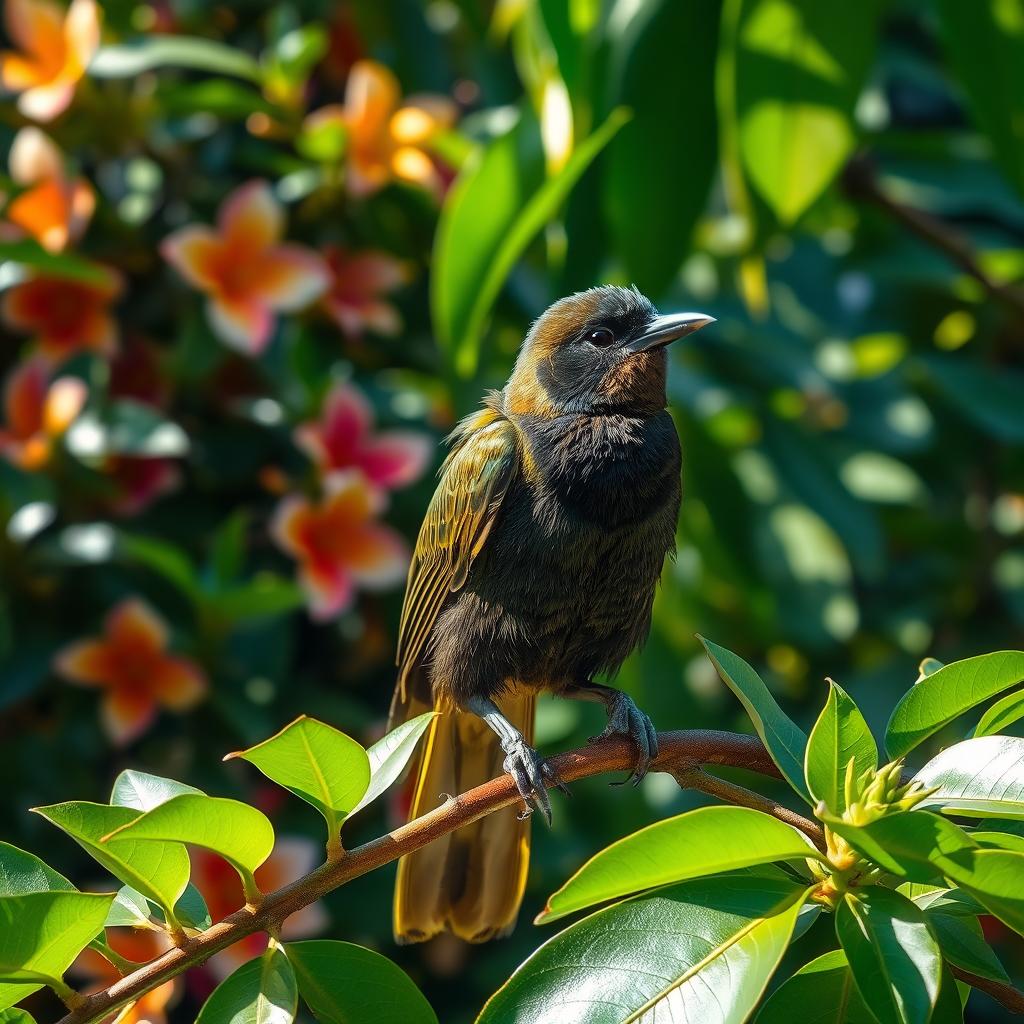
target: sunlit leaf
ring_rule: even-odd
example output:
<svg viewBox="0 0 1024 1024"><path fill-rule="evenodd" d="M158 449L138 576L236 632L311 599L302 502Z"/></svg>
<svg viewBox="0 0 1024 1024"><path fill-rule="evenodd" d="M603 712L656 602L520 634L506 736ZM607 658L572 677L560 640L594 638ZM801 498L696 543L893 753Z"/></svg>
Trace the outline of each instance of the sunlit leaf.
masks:
<svg viewBox="0 0 1024 1024"><path fill-rule="evenodd" d="M965 865L958 863L948 869L949 876L984 906L986 910L1018 933L1024 936L1024 887L1020 884L1024 874L1024 852L993 849L980 849L972 853Z"/></svg>
<svg viewBox="0 0 1024 1024"><path fill-rule="evenodd" d="M186 793L201 794L201 790L178 781L132 769L126 769L117 776L113 785L110 800L111 805L133 808L142 811L148 811L173 797Z"/></svg>
<svg viewBox="0 0 1024 1024"><path fill-rule="evenodd" d="M167 34L149 36L121 44L101 47L89 65L89 74L96 77L117 78L133 78L146 71L164 67L188 68L248 79L255 82L260 81L260 70L256 61L241 51L212 40Z"/></svg>
<svg viewBox="0 0 1024 1024"><path fill-rule="evenodd" d="M997 955L988 942L976 917L956 916L940 912L925 911L925 915L933 931L945 958L954 965L973 975L1008 984L1009 978Z"/></svg>
<svg viewBox="0 0 1024 1024"><path fill-rule="evenodd" d="M45 891L71 891L77 889L69 880L34 855L5 842L0 842L0 896L20 895L27 893Z"/></svg>
<svg viewBox="0 0 1024 1024"><path fill-rule="evenodd" d="M800 968L772 994L756 1017L756 1024L794 1024L807 1019L812 1007L815 1024L877 1024L877 1020L864 1003L857 990L844 952L840 949L826 953Z"/></svg>
<svg viewBox="0 0 1024 1024"><path fill-rule="evenodd" d="M923 806L936 807L947 813L966 816L1024 820L1024 738L1003 736L986 736L963 741L944 750L929 762L916 774L915 779L930 788L939 787L924 802Z"/></svg>
<svg viewBox="0 0 1024 1024"><path fill-rule="evenodd" d="M284 950L275 941L259 956L245 963L220 983L207 1000L196 1019L196 1024L291 1024L297 1012L298 996L295 974Z"/></svg>
<svg viewBox="0 0 1024 1024"><path fill-rule="evenodd" d="M858 777L867 770L875 770L878 765L878 754L875 742L859 708L839 685L829 679L830 691L825 707L811 732L806 750L805 771L807 786L815 800L823 801L833 813L842 813L846 806L844 786L849 763L853 762L854 778Z"/></svg>
<svg viewBox="0 0 1024 1024"><path fill-rule="evenodd" d="M352 810L349 816L378 798L399 778L414 753L423 734L438 713L431 711L415 717L403 723L380 739L366 751L370 769L370 779L368 787L359 802Z"/></svg>
<svg viewBox="0 0 1024 1024"><path fill-rule="evenodd" d="M146 896L129 886L123 886L116 894L104 923L106 927L148 927L151 923L151 908Z"/></svg>
<svg viewBox="0 0 1024 1024"><path fill-rule="evenodd" d="M1007 695L995 703L985 711L974 731L973 736L978 737L1000 734L1016 722L1024 717L1024 689Z"/></svg>

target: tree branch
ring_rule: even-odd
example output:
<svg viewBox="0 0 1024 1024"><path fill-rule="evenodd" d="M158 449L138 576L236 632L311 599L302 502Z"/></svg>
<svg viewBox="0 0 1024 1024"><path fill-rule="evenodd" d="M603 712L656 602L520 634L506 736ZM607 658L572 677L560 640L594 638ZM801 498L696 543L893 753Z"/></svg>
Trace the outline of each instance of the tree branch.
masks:
<svg viewBox="0 0 1024 1024"><path fill-rule="evenodd" d="M950 969L954 976L968 984L972 987L984 992L994 999L1010 1012L1019 1015L1024 1014L1024 993L1008 984L979 977L950 964Z"/></svg>
<svg viewBox="0 0 1024 1024"><path fill-rule="evenodd" d="M349 881L413 851L488 814L520 801L514 783L509 776L502 776L448 800L434 810L384 836L349 851L280 890L267 895L258 907L245 907L104 989L83 998L83 1003L63 1017L58 1024L94 1024L168 980L206 961L209 957L250 934L279 927L284 919ZM651 769L682 773L701 765L731 765L778 778L779 772L757 737L714 731L697 730L659 733L659 754ZM562 781L569 782L608 772L630 770L636 757L632 745L626 738L613 737L586 747L549 758L549 762Z"/></svg>

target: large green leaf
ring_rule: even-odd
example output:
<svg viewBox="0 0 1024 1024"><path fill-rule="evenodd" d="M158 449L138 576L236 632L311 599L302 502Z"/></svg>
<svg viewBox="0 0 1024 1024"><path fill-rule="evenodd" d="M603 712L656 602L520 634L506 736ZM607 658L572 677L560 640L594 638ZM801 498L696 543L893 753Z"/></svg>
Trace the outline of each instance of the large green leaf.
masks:
<svg viewBox="0 0 1024 1024"><path fill-rule="evenodd" d="M1024 820L1024 738L1004 736L985 736L964 741L947 748L926 764L914 777L929 788L938 787L921 805L936 807L946 813L971 817L989 817Z"/></svg>
<svg viewBox="0 0 1024 1024"><path fill-rule="evenodd" d="M995 703L985 711L974 731L973 735L977 737L1000 734L1004 732L1007 728L1024 717L1024 689L1008 694Z"/></svg>
<svg viewBox="0 0 1024 1024"><path fill-rule="evenodd" d="M187 851L179 842L170 842L158 844L137 842L133 839L122 837L110 842L100 841L110 833L140 818L140 812L132 808L76 801L32 809L68 834L88 853L117 878L158 904L166 912L173 907L186 888L191 871Z"/></svg>
<svg viewBox="0 0 1024 1024"><path fill-rule="evenodd" d="M877 1020L864 1003L854 983L845 953L840 949L826 953L805 965L779 987L766 1002L756 1018L756 1024L795 1024L799 1022L818 1024L877 1024Z"/></svg>
<svg viewBox="0 0 1024 1024"><path fill-rule="evenodd" d="M881 1024L928 1024L939 994L942 971L941 952L922 911L912 901L892 890L874 886L847 892L836 912L836 932L848 960L858 990Z"/></svg>
<svg viewBox="0 0 1024 1024"><path fill-rule="evenodd" d="M969 5L955 0L940 0L944 43L958 83L966 95L970 112L977 125L990 141L996 158L1006 175L1020 193L1024 195L1024 21L1019 3L1014 0L977 0Z"/></svg>
<svg viewBox="0 0 1024 1024"><path fill-rule="evenodd" d="M1024 651L1003 651L978 656L947 664L921 680L901 698L890 718L886 732L886 746L892 758L901 757L943 726L973 707L1024 680Z"/></svg>
<svg viewBox="0 0 1024 1024"><path fill-rule="evenodd" d="M550 898L535 923L547 923L595 904L657 886L769 862L822 857L810 841L796 829L760 811L739 807L714 806L697 809L656 823L614 843L591 858Z"/></svg>
<svg viewBox="0 0 1024 1024"><path fill-rule="evenodd" d="M625 1021L673 1019L713 1024L740 1024L750 1015L789 943L805 890L790 880L745 873L692 880L632 899L591 915L552 938L527 959L485 1006L476 1024L505 1024L516 1019L563 1024L621 1024Z"/></svg>
<svg viewBox="0 0 1024 1024"><path fill-rule="evenodd" d="M358 805L370 782L371 770L367 753L359 743L337 729L311 718L301 716L272 737L253 747L227 755L225 759L238 757L249 761L268 777L318 809L326 820L330 837L336 836L341 821Z"/></svg>
<svg viewBox="0 0 1024 1024"><path fill-rule="evenodd" d="M0 1008L9 1007L42 986L46 979L60 979L77 955L102 929L114 894L96 894L73 891L42 891L13 896L0 896L0 979Z"/></svg>
<svg viewBox="0 0 1024 1024"><path fill-rule="evenodd" d="M966 865L959 862L947 867L947 874L992 914L1020 934L1024 935L1024 852L984 848L972 852Z"/></svg>
<svg viewBox="0 0 1024 1024"><path fill-rule="evenodd" d="M286 949L297 976L300 994L321 1024L437 1024L437 1017L427 1001L406 973L386 957L360 946L346 942L326 940L309 940L287 943Z"/></svg>
<svg viewBox="0 0 1024 1024"><path fill-rule="evenodd" d="M840 815L846 807L844 780L852 760L854 777L858 777L867 770L877 770L878 758L877 747L865 720L858 707L839 685L829 679L830 690L826 704L809 737L805 757L805 773L808 789L816 800L823 801L828 809Z"/></svg>
<svg viewBox="0 0 1024 1024"><path fill-rule="evenodd" d="M804 766L807 738L801 729L786 716L754 669L740 657L703 637L699 637L718 673L744 706L757 732L779 770L795 791L809 803L814 803L807 788L804 777Z"/></svg>
<svg viewBox="0 0 1024 1024"><path fill-rule="evenodd" d="M971 916L957 916L939 911L931 912L925 910L925 915L933 931L945 958L954 965L976 976L1008 984L1009 978L1001 962L985 937L978 919Z"/></svg>
<svg viewBox="0 0 1024 1024"><path fill-rule="evenodd" d="M1024 410L1018 399L1024 387L1024 373L1006 366L995 367L954 355L933 355L920 357L920 362L943 395L967 420L990 436L1014 444L1024 443Z"/></svg>
<svg viewBox="0 0 1024 1024"><path fill-rule="evenodd" d="M579 144L561 169L545 180L543 173L543 156L534 124L524 115L511 130L468 159L446 200L437 229L432 263L431 302L435 334L460 376L469 377L475 373L486 318L512 268L534 236L551 220L581 174L630 116L618 109L592 134Z"/></svg>
<svg viewBox="0 0 1024 1024"><path fill-rule="evenodd" d="M89 66L89 73L97 77L114 78L133 78L146 71L164 67L188 68L243 78L258 82L261 76L258 63L250 56L241 51L209 39L162 34L142 38L121 44L102 47L96 54Z"/></svg>
<svg viewBox="0 0 1024 1024"><path fill-rule="evenodd" d="M402 773L413 754L424 732L438 712L429 711L404 722L372 745L366 752L369 761L370 773L369 785L356 806L350 811L350 816L375 800L393 784Z"/></svg>
<svg viewBox="0 0 1024 1024"><path fill-rule="evenodd" d="M245 963L220 983L205 1003L196 1019L196 1024L292 1024L297 1011L298 997L296 978L286 953L276 942L272 943L262 955Z"/></svg>
<svg viewBox="0 0 1024 1024"><path fill-rule="evenodd" d="M133 808L142 811L147 811L174 797L185 793L202 794L201 790L178 781L127 768L117 776L113 785L110 800L111 805Z"/></svg>
<svg viewBox="0 0 1024 1024"><path fill-rule="evenodd" d="M743 0L737 33L735 86L741 158L747 175L783 224L792 223L821 194L838 173L857 142L853 112L873 56L878 5L874 1L853 5L826 5L814 0Z"/></svg>
<svg viewBox="0 0 1024 1024"><path fill-rule="evenodd" d="M634 117L609 147L604 185L604 207L616 251L623 260L629 279L649 295L661 295L672 280L690 248L693 229L704 208L717 163L717 120L715 112L714 73L721 0L651 0L611 39L611 94L634 111ZM677 60L680 39L688 40L686 74L666 74L664 70Z"/></svg>
<svg viewBox="0 0 1024 1024"><path fill-rule="evenodd" d="M0 896L7 896L44 891L73 891L77 888L66 878L34 855L7 843L0 842Z"/></svg>

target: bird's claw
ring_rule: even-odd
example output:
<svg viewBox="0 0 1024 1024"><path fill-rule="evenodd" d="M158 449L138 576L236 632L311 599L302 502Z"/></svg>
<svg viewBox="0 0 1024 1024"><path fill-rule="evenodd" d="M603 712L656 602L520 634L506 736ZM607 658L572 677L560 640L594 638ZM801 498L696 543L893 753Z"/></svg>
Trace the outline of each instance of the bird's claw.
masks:
<svg viewBox="0 0 1024 1024"><path fill-rule="evenodd" d="M639 784L647 773L651 762L658 754L657 733L650 719L626 693L618 693L609 705L607 726L599 736L591 738L590 742L597 742L614 735L625 735L632 740L637 750L637 759L630 775L625 779L612 785L622 785L631 781L634 786Z"/></svg>
<svg viewBox="0 0 1024 1024"><path fill-rule="evenodd" d="M549 827L552 822L552 812L550 800L547 790L550 784L568 794L567 788L543 758L520 737L504 748L506 755L502 768L511 776L524 803L525 809L521 817L527 817L532 813L534 806L542 812Z"/></svg>

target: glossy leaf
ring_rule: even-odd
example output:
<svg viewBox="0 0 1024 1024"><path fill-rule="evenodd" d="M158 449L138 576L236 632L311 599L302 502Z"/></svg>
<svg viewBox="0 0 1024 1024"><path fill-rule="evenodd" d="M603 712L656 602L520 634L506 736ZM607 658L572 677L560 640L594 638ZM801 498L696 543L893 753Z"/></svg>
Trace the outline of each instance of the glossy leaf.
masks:
<svg viewBox="0 0 1024 1024"><path fill-rule="evenodd" d="M1012 725L1024 717L1024 689L1009 694L1002 698L985 711L973 733L974 737L979 737L1000 734Z"/></svg>
<svg viewBox="0 0 1024 1024"><path fill-rule="evenodd" d="M809 803L813 803L804 778L804 766L807 738L801 729L786 716L754 669L743 659L724 648L700 636L701 641L720 676L744 706L757 732L779 770L795 791Z"/></svg>
<svg viewBox="0 0 1024 1024"><path fill-rule="evenodd" d="M166 910L173 907L189 882L190 867L187 851L180 843L170 842L157 845L120 837L115 841L103 842L103 838L113 831L133 822L140 817L140 811L131 808L78 801L32 809L68 834L88 853L119 880L137 890Z"/></svg>
<svg viewBox="0 0 1024 1024"><path fill-rule="evenodd" d="M955 863L948 870L949 876L991 913L1020 934L1024 936L1024 886L1020 883L1024 875L1024 852L985 848L972 852L968 864Z"/></svg>
<svg viewBox="0 0 1024 1024"><path fill-rule="evenodd" d="M7 896L44 891L75 891L76 887L67 879L33 854L4 842L0 842L0 896Z"/></svg>
<svg viewBox="0 0 1024 1024"><path fill-rule="evenodd" d="M808 788L814 800L823 801L830 811L840 814L846 808L845 781L849 763L853 762L854 778L858 777L866 770L876 770L878 765L877 747L865 720L858 707L839 685L829 679L830 690L826 704L809 737L805 757L805 775Z"/></svg>
<svg viewBox="0 0 1024 1024"><path fill-rule="evenodd" d="M1024 652L1002 651L950 663L920 681L900 699L889 721L886 732L886 745L891 758L901 757L943 726L973 707L1024 680Z"/></svg>
<svg viewBox="0 0 1024 1024"><path fill-rule="evenodd" d="M794 1024L799 1021L821 1024L877 1024L877 1020L864 1003L855 985L845 953L840 949L826 953L800 968L772 994L756 1017L756 1024Z"/></svg>
<svg viewBox="0 0 1024 1024"><path fill-rule="evenodd" d="M1024 738L1003 736L988 736L966 740L945 749L922 768L914 778L929 788L938 787L924 802L923 806L935 807L949 814L977 817L1024 820Z"/></svg>
<svg viewBox="0 0 1024 1024"><path fill-rule="evenodd" d="M367 790L372 775L367 753L359 743L337 729L311 718L301 716L272 737L248 749L230 754L226 758L241 758L250 762L268 777L319 810L327 822L330 835L334 836L341 821L357 806Z"/></svg>
<svg viewBox="0 0 1024 1024"><path fill-rule="evenodd" d="M110 907L107 918L104 923L106 927L148 927L151 923L151 908L146 896L129 886L123 886L116 895Z"/></svg>
<svg viewBox="0 0 1024 1024"><path fill-rule="evenodd" d="M549 898L536 923L552 922L576 911L644 889L764 863L821 856L811 842L796 829L760 811L739 807L714 806L697 809L656 823L614 843L594 856Z"/></svg>
<svg viewBox="0 0 1024 1024"><path fill-rule="evenodd" d="M320 1024L437 1024L437 1017L425 998L406 973L385 956L351 943L327 940L309 940L288 943L285 948L295 971L300 993Z"/></svg>
<svg viewBox="0 0 1024 1024"><path fill-rule="evenodd" d="M739 1024L750 1015L790 941L805 890L789 880L744 873L689 881L623 902L589 916L549 940L523 964L485 1006L476 1024L505 1024L531 1013L534 1020L556 1020L561 1024L618 1024L630 1020L679 1019L711 1024Z"/></svg>
<svg viewBox="0 0 1024 1024"><path fill-rule="evenodd" d="M89 73L94 76L108 78L133 78L146 71L164 67L188 68L259 81L260 71L257 62L241 51L209 39L161 34L101 48L89 66Z"/></svg>
<svg viewBox="0 0 1024 1024"><path fill-rule="evenodd" d="M126 769L117 776L113 785L110 800L111 805L133 808L142 811L148 811L173 797L186 793L201 794L201 790L183 783L170 779L132 769Z"/></svg>
<svg viewBox="0 0 1024 1024"><path fill-rule="evenodd" d="M220 983L207 1000L196 1019L196 1024L291 1024L297 1012L298 996L295 974L284 950L276 942L271 944L263 954L245 963Z"/></svg>
<svg viewBox="0 0 1024 1024"><path fill-rule="evenodd" d="M928 1024L939 994L942 971L941 953L924 915L910 900L892 890L874 886L848 892L836 911L836 932L848 960L858 992L882 1024Z"/></svg>
<svg viewBox="0 0 1024 1024"><path fill-rule="evenodd" d="M998 957L986 939L976 917L956 916L940 912L926 912L925 915L933 931L945 958L954 965L976 976L1009 984L1009 978Z"/></svg>
<svg viewBox="0 0 1024 1024"><path fill-rule="evenodd" d="M423 734L437 713L432 711L415 717L397 727L380 739L366 751L370 770L370 780L367 789L349 815L354 814L378 798L400 777L413 754Z"/></svg>

